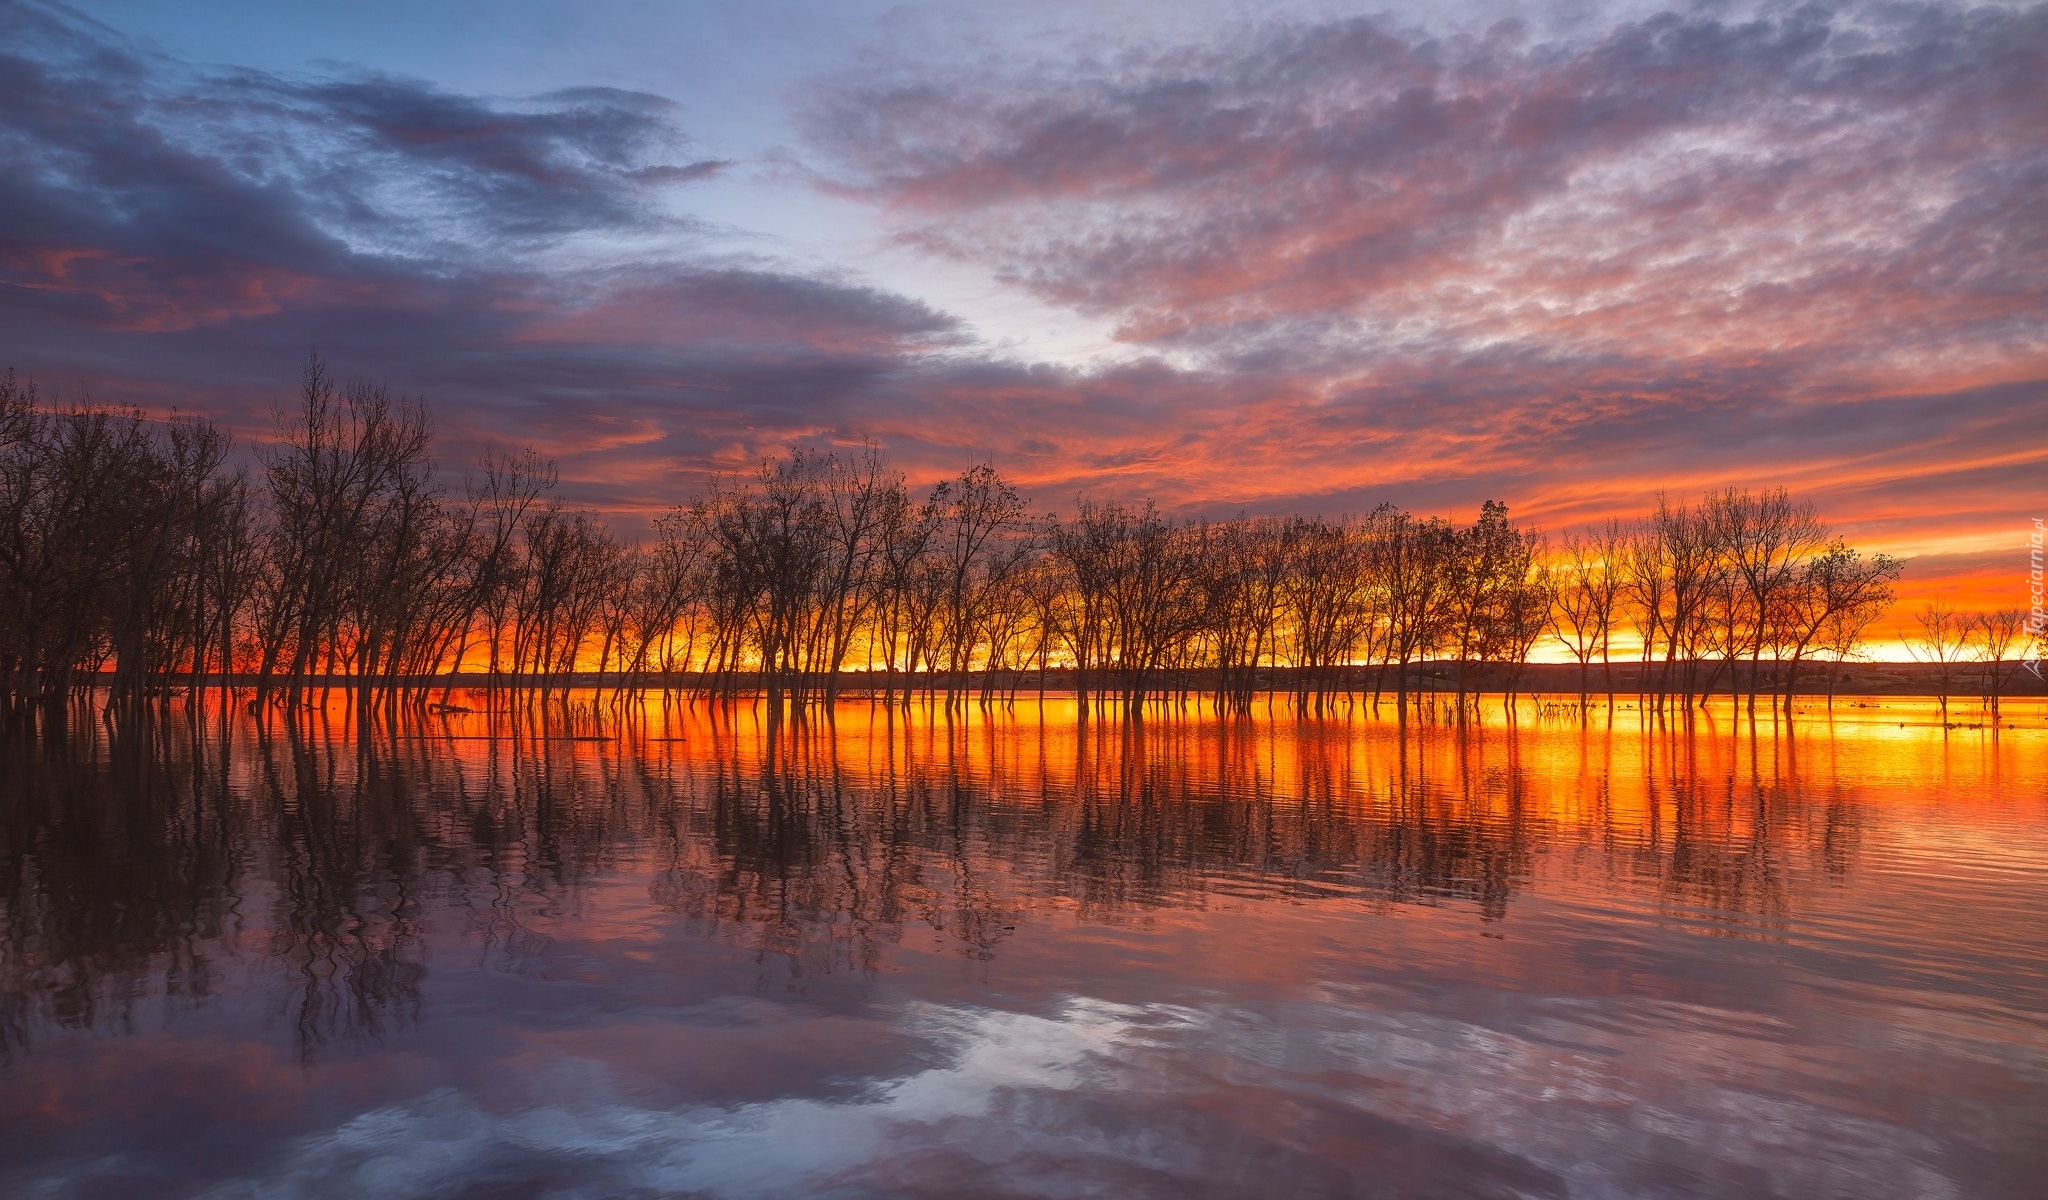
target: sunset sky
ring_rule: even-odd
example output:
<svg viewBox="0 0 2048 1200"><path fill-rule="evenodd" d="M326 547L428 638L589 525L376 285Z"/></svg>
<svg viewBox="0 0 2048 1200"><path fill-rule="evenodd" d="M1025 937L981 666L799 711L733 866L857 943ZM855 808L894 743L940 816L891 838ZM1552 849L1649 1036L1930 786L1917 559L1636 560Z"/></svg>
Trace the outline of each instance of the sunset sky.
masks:
<svg viewBox="0 0 2048 1200"><path fill-rule="evenodd" d="M448 467L528 442L559 458L570 499L624 515L658 512L704 479L793 445L878 439L914 481L989 459L1049 510L1088 495L1155 498L1176 512L1359 511L1383 500L1465 519L1489 496L1552 531L1724 484L1790 486L1864 547L1913 556L1908 599L1945 587L1969 605L2024 605L2027 530L2048 512L2048 6L1447 3L1398 9L1325 3L825 2L87 3L72 8L0 3L0 357L46 393L209 413L257 444L308 354L432 401Z"/></svg>

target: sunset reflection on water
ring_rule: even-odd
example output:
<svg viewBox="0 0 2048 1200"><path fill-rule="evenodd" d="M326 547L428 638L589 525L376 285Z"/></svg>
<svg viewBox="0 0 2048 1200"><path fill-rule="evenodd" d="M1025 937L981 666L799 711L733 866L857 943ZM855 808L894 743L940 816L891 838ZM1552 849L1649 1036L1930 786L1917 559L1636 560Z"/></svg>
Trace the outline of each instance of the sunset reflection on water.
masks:
<svg viewBox="0 0 2048 1200"><path fill-rule="evenodd" d="M0 802L0 1191L48 1195L933 1195L2022 1196L2048 1162L2048 709L2015 701L1994 721L1971 708L1844 697L1777 718L1717 707L1677 720L1632 707L1489 699L1467 722L1368 711L1301 720L1281 701L1233 721L1195 709L1084 724L1067 700L953 712L844 704L827 719L769 722L754 710L648 703L622 717L585 698L548 721L462 716L359 730L342 704L298 732L219 713L10 742Z"/></svg>

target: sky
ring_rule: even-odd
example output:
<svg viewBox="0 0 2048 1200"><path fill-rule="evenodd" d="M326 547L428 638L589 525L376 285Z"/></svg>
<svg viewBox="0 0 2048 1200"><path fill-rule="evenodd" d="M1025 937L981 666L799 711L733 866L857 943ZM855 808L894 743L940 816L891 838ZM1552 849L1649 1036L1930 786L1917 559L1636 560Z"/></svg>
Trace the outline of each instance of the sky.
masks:
<svg viewBox="0 0 2048 1200"><path fill-rule="evenodd" d="M2048 493L2048 6L1935 4L1265 3L532 2L310 4L96 1L72 7L0 0L0 365L35 378L44 394L207 414L258 447L309 356L431 402L447 467L530 444L559 460L565 495L632 524L790 446L878 443L919 483L989 460L1049 511L1086 496L1154 500L1176 513L1355 512L1382 502L1468 520L1486 498L1553 532L1726 486L1791 488L1859 546L1912 557L1904 593L1986 608L2027 604L2027 539Z"/></svg>

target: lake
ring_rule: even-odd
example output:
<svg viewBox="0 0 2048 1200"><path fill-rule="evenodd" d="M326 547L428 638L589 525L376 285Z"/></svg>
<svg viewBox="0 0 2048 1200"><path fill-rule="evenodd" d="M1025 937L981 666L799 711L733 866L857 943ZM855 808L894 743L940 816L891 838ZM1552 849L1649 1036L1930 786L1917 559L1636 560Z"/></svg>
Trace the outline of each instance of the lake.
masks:
<svg viewBox="0 0 2048 1200"><path fill-rule="evenodd" d="M619 718L583 700L566 717L513 724L473 714L358 732L339 703L296 733L235 711L122 728L82 718L66 736L14 734L0 749L0 1194L37 1197L1272 1196L1465 1197L2038 1197L2048 1165L2048 708L2013 701L2000 721L1906 700L1812 700L1791 721L1715 707L1683 721L1616 705L1490 698L1466 723L1360 710L1305 720L1278 702L1238 719L1189 710L1083 723L1062 699L953 713L847 704L802 724L655 699Z"/></svg>

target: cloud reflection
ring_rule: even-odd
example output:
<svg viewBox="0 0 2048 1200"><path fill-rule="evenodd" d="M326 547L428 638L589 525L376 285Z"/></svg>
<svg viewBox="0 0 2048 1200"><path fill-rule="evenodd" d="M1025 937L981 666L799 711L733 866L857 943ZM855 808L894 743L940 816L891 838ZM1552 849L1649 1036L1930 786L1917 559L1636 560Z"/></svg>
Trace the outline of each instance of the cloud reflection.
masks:
<svg viewBox="0 0 2048 1200"><path fill-rule="evenodd" d="M415 1197L510 1185L534 1195L868 1196L1057 1195L1109 1186L1126 1195L1222 1196L1336 1194L1556 1197L1586 1195L1854 1195L1938 1200L1963 1194L1939 1166L1940 1147L1899 1119L1908 1113L1853 1115L1716 1065L1775 1034L1740 1014L1649 1002L1597 1013L1533 996L1487 1025L1386 1004L1398 996L1355 994L1267 1009L1139 1007L1073 997L1045 1016L965 1006L910 1005L895 1020L938 1064L869 1080L854 1099L785 1098L730 1107L651 1109L622 1100L612 1069L596 1063L556 1063L535 1084L557 1095L537 1107L500 1112L449 1090L364 1114L285 1153L279 1171L229 1184L208 1195ZM1662 1094L1643 1095L1626 1059L1654 1052L1697 1084ZM1831 1064L1811 1063L1796 1072L1799 1085L1826 1089Z"/></svg>

